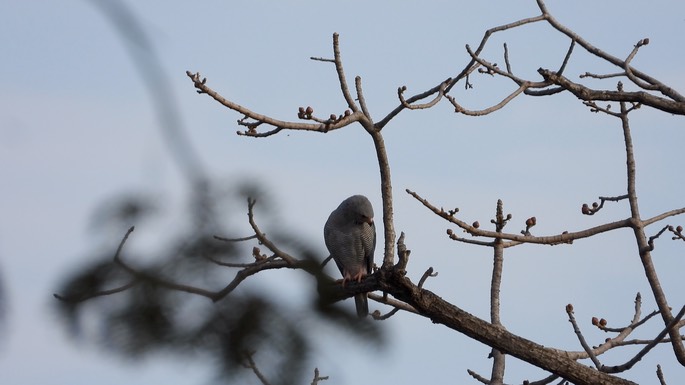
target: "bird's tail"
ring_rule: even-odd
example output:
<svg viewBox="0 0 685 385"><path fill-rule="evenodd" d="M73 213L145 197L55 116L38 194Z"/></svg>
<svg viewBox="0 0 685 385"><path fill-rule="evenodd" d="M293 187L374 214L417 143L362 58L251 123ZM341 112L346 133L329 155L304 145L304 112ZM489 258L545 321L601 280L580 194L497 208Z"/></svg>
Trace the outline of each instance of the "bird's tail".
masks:
<svg viewBox="0 0 685 385"><path fill-rule="evenodd" d="M357 314L359 318L363 318L367 316L369 312L367 294L365 293L355 294L355 302Z"/></svg>

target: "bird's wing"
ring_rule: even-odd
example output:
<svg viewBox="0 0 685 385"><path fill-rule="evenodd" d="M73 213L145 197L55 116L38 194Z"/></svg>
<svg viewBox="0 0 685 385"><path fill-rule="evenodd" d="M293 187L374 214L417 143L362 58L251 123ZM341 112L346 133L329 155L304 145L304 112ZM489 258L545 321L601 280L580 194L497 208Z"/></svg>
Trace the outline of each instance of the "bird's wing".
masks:
<svg viewBox="0 0 685 385"><path fill-rule="evenodd" d="M362 228L361 235L364 256L364 260L367 274L371 274L374 261L374 253L376 245L376 230L374 224L367 224L365 223Z"/></svg>
<svg viewBox="0 0 685 385"><path fill-rule="evenodd" d="M328 221L324 228L324 237L325 243L332 257L341 273L344 275L346 271L351 271L352 269L353 259L351 258L355 253L354 243L355 244L353 235L342 230L341 226L337 225L331 221Z"/></svg>

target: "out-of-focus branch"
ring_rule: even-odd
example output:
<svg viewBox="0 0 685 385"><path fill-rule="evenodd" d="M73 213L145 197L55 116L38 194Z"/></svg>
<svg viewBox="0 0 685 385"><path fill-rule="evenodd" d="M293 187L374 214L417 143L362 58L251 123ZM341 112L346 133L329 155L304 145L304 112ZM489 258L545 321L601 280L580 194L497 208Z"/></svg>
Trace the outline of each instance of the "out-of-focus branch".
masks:
<svg viewBox="0 0 685 385"><path fill-rule="evenodd" d="M139 282L134 274L134 276L132 280L127 283L115 288L97 291L83 295L73 296L67 296L56 293L52 295L57 299L65 302L76 303L83 302L93 298L110 295L122 292L134 286ZM123 248L131 233L134 231L135 227L131 226L126 232L122 238L118 246L114 256L114 261L116 262L130 274L134 271L126 265L122 263L120 255Z"/></svg>
<svg viewBox="0 0 685 385"><path fill-rule="evenodd" d="M314 371L314 375L311 385L317 385L319 382L330 379L329 378L329 376L320 376L320 373L318 368L315 368Z"/></svg>
<svg viewBox="0 0 685 385"><path fill-rule="evenodd" d="M289 264L294 264L298 261L287 253L279 249L274 243L269 240L266 236L259 228L255 221L253 208L256 203L256 200L252 198L248 198L248 219L251 226L258 240L273 252L277 257L285 261Z"/></svg>
<svg viewBox="0 0 685 385"><path fill-rule="evenodd" d="M67 296L57 293L53 293L53 297L64 302L73 303L85 302L86 301L94 298L106 296L119 293L127 290L131 288L136 285L139 281L134 278L129 282L125 284L115 288L111 289L98 291L90 293L86 295L71 296Z"/></svg>
<svg viewBox="0 0 685 385"><path fill-rule="evenodd" d="M243 366L248 369L251 369L255 375L263 385L270 385L270 383L266 377L261 372L257 366L254 360L253 356L255 352L244 352L244 359Z"/></svg>
<svg viewBox="0 0 685 385"><path fill-rule="evenodd" d="M126 6L126 2L101 0L87 2L96 6L102 10L102 14L107 17L118 31L141 79L145 85L158 120L158 125L163 134L162 138L166 141L172 157L188 180L197 185L206 183L206 176L199 156L192 146L192 141L188 139L180 112L182 110L175 99L171 84L153 43L144 27L144 22L139 19L132 10Z"/></svg>
<svg viewBox="0 0 685 385"><path fill-rule="evenodd" d="M261 254L258 248L253 249L254 262L237 264L222 263L218 261L211 261L224 266L240 268L232 280L223 288L217 291L210 290L190 285L178 283L151 272L132 266L122 258L121 252L134 227L129 228L121 240L113 259L114 263L120 267L132 277L132 281L113 289L103 290L76 297L54 294L55 298L67 302L78 303L94 298L122 292L134 286L142 281L147 281L166 289L174 291L178 291L205 297L215 302L224 298L234 290L246 279L261 272L268 270L287 268L292 269L301 269L315 276L317 280L321 280L320 284L329 285L334 285L334 280L322 273L321 267L316 264L293 257L276 246L260 229L255 220L253 210L256 200L248 199L248 214L249 222L255 232L254 238L258 239L263 244L274 254L268 257ZM353 283L344 288L330 289L337 293L334 298L338 300L353 296L360 285ZM219 238L230 241L240 241L253 238L247 237L235 239ZM366 291L377 290L372 287Z"/></svg>

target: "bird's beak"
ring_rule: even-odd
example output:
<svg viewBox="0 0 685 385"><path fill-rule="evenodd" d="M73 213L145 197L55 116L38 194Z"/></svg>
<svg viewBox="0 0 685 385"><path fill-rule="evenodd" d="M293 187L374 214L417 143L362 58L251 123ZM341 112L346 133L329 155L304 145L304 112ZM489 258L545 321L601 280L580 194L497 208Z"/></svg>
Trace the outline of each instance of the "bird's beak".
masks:
<svg viewBox="0 0 685 385"><path fill-rule="evenodd" d="M370 225L373 225L374 224L374 220L371 216L371 218L366 218L366 222Z"/></svg>

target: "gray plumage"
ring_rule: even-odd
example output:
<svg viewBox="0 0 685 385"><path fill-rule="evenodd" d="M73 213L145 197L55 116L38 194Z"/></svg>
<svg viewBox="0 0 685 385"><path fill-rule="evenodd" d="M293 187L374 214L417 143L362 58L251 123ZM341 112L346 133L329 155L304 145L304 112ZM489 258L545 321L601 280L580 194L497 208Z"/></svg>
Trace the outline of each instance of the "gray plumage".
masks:
<svg viewBox="0 0 685 385"><path fill-rule="evenodd" d="M369 200L363 195L354 195L344 200L330 215L324 227L324 239L331 256L343 276L343 287L346 281L354 280L358 282L372 272L373 258L376 241L376 233L373 219L374 215L372 206ZM354 296L358 317L365 317L368 313L368 301L366 293L361 293Z"/></svg>

